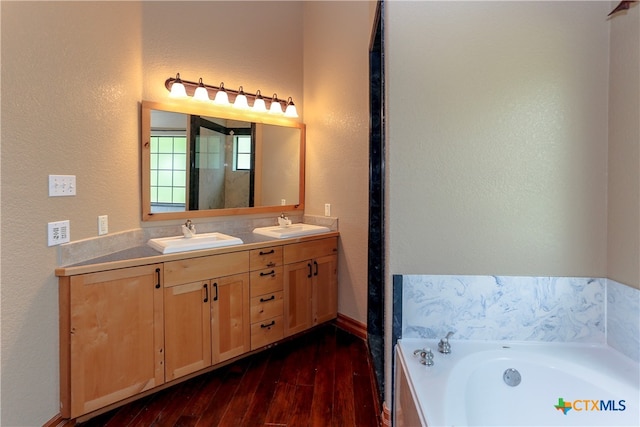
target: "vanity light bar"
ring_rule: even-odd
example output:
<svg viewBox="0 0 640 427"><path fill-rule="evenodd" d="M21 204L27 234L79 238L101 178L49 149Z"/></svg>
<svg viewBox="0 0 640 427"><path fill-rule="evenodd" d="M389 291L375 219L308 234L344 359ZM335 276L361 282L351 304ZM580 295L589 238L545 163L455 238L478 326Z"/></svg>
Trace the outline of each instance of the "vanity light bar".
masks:
<svg viewBox="0 0 640 427"><path fill-rule="evenodd" d="M201 77L198 82L182 80L178 72L175 78L171 77L165 81L165 86L170 93L170 96L176 98L186 98L190 96L199 101L208 102L212 102L218 105L227 105L242 109L249 109L257 112L280 115L295 118L299 116L291 97L286 101L279 99L275 93L272 97L264 97L258 89L256 94L244 92L242 85L238 90L229 89L225 87L223 81L219 86L215 86L204 84ZM211 101L209 94L210 90L215 91L215 98ZM248 99L253 99L253 105L249 106ZM268 110L265 101L270 101L270 106ZM285 106L284 112L283 105Z"/></svg>

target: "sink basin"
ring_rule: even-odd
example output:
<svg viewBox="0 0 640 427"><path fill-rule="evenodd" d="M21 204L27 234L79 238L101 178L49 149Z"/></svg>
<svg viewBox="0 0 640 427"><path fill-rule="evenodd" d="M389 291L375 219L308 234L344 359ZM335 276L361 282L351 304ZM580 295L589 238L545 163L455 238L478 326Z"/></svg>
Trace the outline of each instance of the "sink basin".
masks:
<svg viewBox="0 0 640 427"><path fill-rule="evenodd" d="M187 238L180 236L150 239L147 244L156 250L164 254L206 249L243 244L242 239L216 232L209 233L197 234L193 237Z"/></svg>
<svg viewBox="0 0 640 427"><path fill-rule="evenodd" d="M279 239L296 237L309 235L328 232L331 230L327 227L307 224L299 224L301 223L282 227L280 226L275 226L256 228L252 232L258 234L265 236Z"/></svg>

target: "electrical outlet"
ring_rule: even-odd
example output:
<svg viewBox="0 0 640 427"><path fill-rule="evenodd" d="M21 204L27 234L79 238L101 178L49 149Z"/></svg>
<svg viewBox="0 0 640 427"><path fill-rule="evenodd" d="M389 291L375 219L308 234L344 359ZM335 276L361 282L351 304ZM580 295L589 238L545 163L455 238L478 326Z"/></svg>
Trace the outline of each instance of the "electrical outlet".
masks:
<svg viewBox="0 0 640 427"><path fill-rule="evenodd" d="M98 216L98 235L104 235L108 233L108 215L100 215L102 216Z"/></svg>
<svg viewBox="0 0 640 427"><path fill-rule="evenodd" d="M68 220L53 222L48 223L48 246L52 246L70 242L70 221Z"/></svg>
<svg viewBox="0 0 640 427"><path fill-rule="evenodd" d="M286 199L281 199L281 205L284 205L282 206L286 205Z"/></svg>
<svg viewBox="0 0 640 427"><path fill-rule="evenodd" d="M327 203L324 206L324 215L328 217L329 216L331 216L331 204Z"/></svg>
<svg viewBox="0 0 640 427"><path fill-rule="evenodd" d="M49 175L49 197L68 196L76 196L76 175Z"/></svg>

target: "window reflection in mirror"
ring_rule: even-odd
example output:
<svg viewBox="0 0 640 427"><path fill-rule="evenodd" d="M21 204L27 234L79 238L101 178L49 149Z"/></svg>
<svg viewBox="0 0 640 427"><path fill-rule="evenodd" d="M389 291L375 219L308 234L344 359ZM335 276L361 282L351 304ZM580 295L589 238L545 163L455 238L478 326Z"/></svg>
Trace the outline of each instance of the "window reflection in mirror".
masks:
<svg viewBox="0 0 640 427"><path fill-rule="evenodd" d="M218 117L170 108L163 105L143 102L143 162L143 220L182 218L187 211L191 217L272 212L303 208L300 202L304 197L304 125L298 123L274 124L260 120L250 121L240 120L236 117Z"/></svg>

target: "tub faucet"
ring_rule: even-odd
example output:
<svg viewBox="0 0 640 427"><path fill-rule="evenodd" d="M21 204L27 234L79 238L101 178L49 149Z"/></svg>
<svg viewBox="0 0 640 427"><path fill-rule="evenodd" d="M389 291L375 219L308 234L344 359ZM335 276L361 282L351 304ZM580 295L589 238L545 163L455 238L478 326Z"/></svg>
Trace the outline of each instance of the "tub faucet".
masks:
<svg viewBox="0 0 640 427"><path fill-rule="evenodd" d="M445 337L441 339L438 345L438 351L444 354L448 354L451 353L451 346L448 340L454 333L453 331L449 331Z"/></svg>
<svg viewBox="0 0 640 427"><path fill-rule="evenodd" d="M420 363L426 366L431 366L435 365L433 360L434 356L430 348L424 348L422 349L418 349L413 352L414 356L414 357L418 357L420 358L419 363Z"/></svg>

